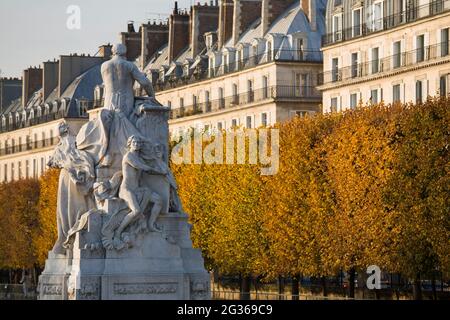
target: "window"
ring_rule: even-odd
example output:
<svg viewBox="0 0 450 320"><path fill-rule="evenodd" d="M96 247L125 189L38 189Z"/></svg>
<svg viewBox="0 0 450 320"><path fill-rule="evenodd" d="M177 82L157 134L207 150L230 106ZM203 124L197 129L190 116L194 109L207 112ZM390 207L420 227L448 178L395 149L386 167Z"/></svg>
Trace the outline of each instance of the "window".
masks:
<svg viewBox="0 0 450 320"><path fill-rule="evenodd" d="M37 179L36 178L38 177L38 173L37 160L35 159L33 159L33 178Z"/></svg>
<svg viewBox="0 0 450 320"><path fill-rule="evenodd" d="M338 14L333 16L333 27L334 41L341 41L342 39L342 14Z"/></svg>
<svg viewBox="0 0 450 320"><path fill-rule="evenodd" d="M267 76L263 76L262 83L263 81L263 98L266 99L267 99L269 95L268 92L268 78Z"/></svg>
<svg viewBox="0 0 450 320"><path fill-rule="evenodd" d="M393 44L393 68L399 68L401 65L401 41L398 41Z"/></svg>
<svg viewBox="0 0 450 320"><path fill-rule="evenodd" d="M446 28L441 30L441 56L445 56L449 54L449 30L450 28Z"/></svg>
<svg viewBox="0 0 450 320"><path fill-rule="evenodd" d="M4 164L4 173L3 171L4 177L4 182L7 182L8 178L7 176L8 166L7 164Z"/></svg>
<svg viewBox="0 0 450 320"><path fill-rule="evenodd" d="M238 120L236 119L232 119L232 128L237 128L238 126Z"/></svg>
<svg viewBox="0 0 450 320"><path fill-rule="evenodd" d="M223 88L219 88L218 92L219 96L219 108L221 109L225 108L225 105L224 92Z"/></svg>
<svg viewBox="0 0 450 320"><path fill-rule="evenodd" d="M337 97L333 98L332 97L331 102L330 111L333 112L337 112L338 106L338 102Z"/></svg>
<svg viewBox="0 0 450 320"><path fill-rule="evenodd" d="M193 106L196 110L198 103L197 97L196 95L192 95Z"/></svg>
<svg viewBox="0 0 450 320"><path fill-rule="evenodd" d="M267 113L262 113L261 116L261 126L266 127L268 126L268 118Z"/></svg>
<svg viewBox="0 0 450 320"><path fill-rule="evenodd" d="M374 31L378 31L383 29L383 2L378 2L373 4L372 16L373 18L372 27Z"/></svg>
<svg viewBox="0 0 450 320"><path fill-rule="evenodd" d="M46 147L46 139L45 141L46 137L45 132L42 132L42 147Z"/></svg>
<svg viewBox="0 0 450 320"><path fill-rule="evenodd" d="M247 84L248 90L248 103L250 103L254 101L254 91L253 91L254 89L253 82L252 80L248 80Z"/></svg>
<svg viewBox="0 0 450 320"><path fill-rule="evenodd" d="M352 78L354 78L358 76L358 53L352 53L351 58L351 74Z"/></svg>
<svg viewBox="0 0 450 320"><path fill-rule="evenodd" d="M205 112L210 112L211 110L210 91L209 93L209 91L205 91Z"/></svg>
<svg viewBox="0 0 450 320"><path fill-rule="evenodd" d="M233 98L233 103L237 105L239 104L238 86L237 84L233 84L232 88Z"/></svg>
<svg viewBox="0 0 450 320"><path fill-rule="evenodd" d="M22 179L23 175L22 177L22 163L20 160L18 163L18 179Z"/></svg>
<svg viewBox="0 0 450 320"><path fill-rule="evenodd" d="M440 77L440 91L439 89L440 96L447 96L448 92L448 85L447 80L449 76L450 75L444 75Z"/></svg>
<svg viewBox="0 0 450 320"><path fill-rule="evenodd" d="M353 18L352 16L353 22L353 37L356 37L361 35L362 34L361 29L361 8L360 8L353 11Z"/></svg>
<svg viewBox="0 0 450 320"><path fill-rule="evenodd" d="M50 130L50 144L53 145L54 143L54 139L53 130Z"/></svg>
<svg viewBox="0 0 450 320"><path fill-rule="evenodd" d="M167 105L170 109L172 107L172 103L173 102L169 101L168 100Z"/></svg>
<svg viewBox="0 0 450 320"><path fill-rule="evenodd" d="M273 60L273 51L272 42L270 41L268 42L267 43L267 58L269 62Z"/></svg>
<svg viewBox="0 0 450 320"><path fill-rule="evenodd" d="M37 149L38 147L38 135L36 134L34 134L34 148Z"/></svg>
<svg viewBox="0 0 450 320"><path fill-rule="evenodd" d="M247 116L246 119L246 127L247 129L251 129L252 127L252 116Z"/></svg>
<svg viewBox="0 0 450 320"><path fill-rule="evenodd" d="M401 91L400 84L398 84L393 86L393 103L397 102L401 102Z"/></svg>
<svg viewBox="0 0 450 320"><path fill-rule="evenodd" d="M15 139L12 139L12 145L11 143L12 153L14 153L16 152L15 143Z"/></svg>
<svg viewBox="0 0 450 320"><path fill-rule="evenodd" d="M423 99L423 85L421 80L417 80L419 81L416 81L416 103L422 103Z"/></svg>
<svg viewBox="0 0 450 320"><path fill-rule="evenodd" d="M27 180L30 176L29 160L26 160L25 173L25 177Z"/></svg>
<svg viewBox="0 0 450 320"><path fill-rule="evenodd" d="M40 172L42 176L43 175L45 167L45 160L42 156L41 158L41 168Z"/></svg>
<svg viewBox="0 0 450 320"><path fill-rule="evenodd" d="M421 62L425 60L425 49L424 44L425 46L424 39L424 35L419 35L416 39L416 62Z"/></svg>
<svg viewBox="0 0 450 320"><path fill-rule="evenodd" d="M350 107L351 109L355 109L357 107L358 101L358 94L356 93L350 95Z"/></svg>
<svg viewBox="0 0 450 320"><path fill-rule="evenodd" d="M222 122L218 122L217 125L217 127L218 131L222 131L223 129L223 123Z"/></svg>
<svg viewBox="0 0 450 320"><path fill-rule="evenodd" d="M11 179L10 178L11 181L15 180L15 168L14 163L11 163L11 173L10 177Z"/></svg>
<svg viewBox="0 0 450 320"><path fill-rule="evenodd" d="M332 81L334 82L339 81L339 62L338 58L333 58L332 61Z"/></svg>
<svg viewBox="0 0 450 320"><path fill-rule="evenodd" d="M378 94L378 89L373 89L375 90L371 90L370 102L373 104L377 104L379 103Z"/></svg>
<svg viewBox="0 0 450 320"><path fill-rule="evenodd" d="M18 142L18 152L22 152L22 137L19 137Z"/></svg>
<svg viewBox="0 0 450 320"><path fill-rule="evenodd" d="M378 47L376 48L372 48L372 74L378 73L380 70L379 49Z"/></svg>
<svg viewBox="0 0 450 320"><path fill-rule="evenodd" d="M298 38L296 42L297 42L297 47L298 57L299 61L303 61L304 59L304 39L302 38Z"/></svg>

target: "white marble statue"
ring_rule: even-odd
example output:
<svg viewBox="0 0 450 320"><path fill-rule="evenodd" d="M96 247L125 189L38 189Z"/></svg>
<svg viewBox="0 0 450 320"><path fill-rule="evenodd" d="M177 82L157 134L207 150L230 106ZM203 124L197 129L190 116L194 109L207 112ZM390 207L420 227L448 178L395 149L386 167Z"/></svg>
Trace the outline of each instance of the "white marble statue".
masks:
<svg viewBox="0 0 450 320"><path fill-rule="evenodd" d="M140 187L140 182L144 171L157 175L166 175L168 171L163 171L159 168L147 165L141 155L142 141L138 137L134 136L129 138L128 143L129 152L123 157L122 166L123 179L118 196L126 202L131 211L125 218L117 230L117 235L121 235L127 226L138 218L145 220L144 211L148 205L147 201L138 201L138 195L141 194L148 195L148 199L154 204L150 214L150 219L147 228L152 232L160 232L155 223L157 218L161 212L162 204L160 196L156 192ZM147 195L142 198L147 199Z"/></svg>
<svg viewBox="0 0 450 320"><path fill-rule="evenodd" d="M86 213L94 204L91 189L95 180L95 172L92 160L87 154L77 149L75 143L75 138L70 134L68 125L63 121L58 128L60 140L53 154L49 159L48 166L54 168L61 168L58 190L57 209L57 218L58 238L52 251L56 254L66 254L68 239L70 235L70 231L77 223L82 214Z"/></svg>
<svg viewBox="0 0 450 320"><path fill-rule="evenodd" d="M187 214L183 212L174 177L168 166L169 108L161 106L155 99L151 83L135 65L125 59L126 47L120 44L113 47L114 57L102 65L101 71L105 87L105 104L95 117L81 128L76 138L70 134L68 125L63 122L59 127L60 141L49 161L49 166L61 169L58 191L57 211L58 239L46 262L46 267L39 280L39 299L120 300L143 299L209 299L209 275L205 269L200 250L193 248ZM136 80L149 97L134 97L133 86Z"/></svg>

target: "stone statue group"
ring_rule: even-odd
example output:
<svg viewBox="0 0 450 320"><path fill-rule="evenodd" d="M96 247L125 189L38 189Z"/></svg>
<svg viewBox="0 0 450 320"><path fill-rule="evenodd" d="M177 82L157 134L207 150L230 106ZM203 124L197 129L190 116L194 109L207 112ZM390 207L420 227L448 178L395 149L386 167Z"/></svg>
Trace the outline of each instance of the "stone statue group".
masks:
<svg viewBox="0 0 450 320"><path fill-rule="evenodd" d="M97 117L83 126L76 137L71 134L68 125L64 122L59 125L59 133L60 141L48 163L50 167L61 169L58 192L57 213L58 238L52 253L65 255L71 248L77 233L88 228L90 217L94 214L103 217L99 235L93 235L92 240L86 242L86 248L93 250L104 248L108 250L122 250L133 246L134 239L140 233L156 232L160 234L163 230L157 224L158 217L162 214L170 212L183 212L177 193L177 185L168 165L168 134L166 114L167 110L156 101L151 83L147 78L133 63L126 60L126 47L120 44L113 47L113 58L102 65L101 71L105 89L104 107L97 113ZM149 98L134 98L134 84L137 80Z"/></svg>

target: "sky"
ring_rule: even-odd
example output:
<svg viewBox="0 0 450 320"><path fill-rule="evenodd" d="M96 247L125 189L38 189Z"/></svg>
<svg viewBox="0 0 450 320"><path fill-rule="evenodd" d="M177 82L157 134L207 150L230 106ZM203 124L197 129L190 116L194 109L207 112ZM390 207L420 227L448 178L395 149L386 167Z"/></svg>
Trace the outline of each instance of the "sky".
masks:
<svg viewBox="0 0 450 320"><path fill-rule="evenodd" d="M140 23L159 18L167 19L174 6L174 0L33 0L0 0L0 77L21 77L23 70L31 66L38 66L44 61L52 60L62 55L74 53L94 55L102 44L119 42L119 33L126 30L128 21L135 21L136 29ZM73 5L80 9L80 29L67 27L68 20L71 26L77 26L77 20L73 11L67 13L68 8ZM179 8L187 8L195 1L191 0L178 0ZM196 0L195 2L206 2Z"/></svg>

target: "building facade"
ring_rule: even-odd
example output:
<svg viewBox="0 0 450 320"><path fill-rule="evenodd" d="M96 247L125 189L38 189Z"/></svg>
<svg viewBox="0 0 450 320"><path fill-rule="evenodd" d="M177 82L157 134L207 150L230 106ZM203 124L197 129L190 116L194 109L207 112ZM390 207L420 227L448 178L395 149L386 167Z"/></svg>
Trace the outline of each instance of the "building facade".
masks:
<svg viewBox="0 0 450 320"><path fill-rule="evenodd" d="M450 53L449 49L450 7L450 0L367 0L363 1L347 0L328 0L326 17L327 33L323 39L324 71L321 76L321 84L319 88L323 93L323 112L339 111L356 107L360 102L365 103L422 102L429 96L446 95L450 92Z"/></svg>
<svg viewBox="0 0 450 320"><path fill-rule="evenodd" d="M321 39L325 32L325 17L326 1L260 0L224 0L219 3L192 6L190 10L181 11L176 7L168 22L168 42L160 46L143 69L153 81L157 99L164 105L170 106L172 110L170 124L171 135L175 138L194 128L201 130L224 129L241 126L249 128L272 125L298 115L304 115L320 112L321 93L316 89L322 67ZM143 60L142 56L136 58L137 63Z"/></svg>
<svg viewBox="0 0 450 320"><path fill-rule="evenodd" d="M102 83L100 68L102 63L110 57L111 46L101 46L98 55L94 57L87 55L74 55L60 56L58 60L44 62L40 67L29 68L23 72L20 91L21 95L8 106L0 115L0 182L6 182L26 178L37 178L45 172L48 161L58 140L58 124L64 120L69 126L71 133L76 135L80 129L88 120L88 110L93 107L94 93L94 88Z"/></svg>

